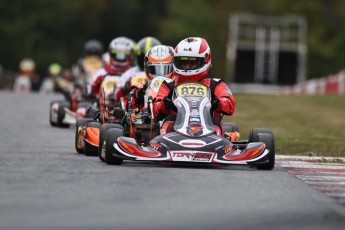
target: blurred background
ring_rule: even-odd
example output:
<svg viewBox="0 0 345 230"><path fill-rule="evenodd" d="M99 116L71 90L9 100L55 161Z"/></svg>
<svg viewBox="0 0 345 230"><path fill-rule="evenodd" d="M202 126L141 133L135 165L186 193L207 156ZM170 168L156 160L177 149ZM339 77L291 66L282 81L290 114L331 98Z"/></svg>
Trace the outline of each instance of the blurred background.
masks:
<svg viewBox="0 0 345 230"><path fill-rule="evenodd" d="M7 76L1 78L1 86L4 87L13 81L12 73L18 71L19 62L24 58L31 58L35 61L38 74L43 77L46 73L48 65L54 62L60 63L64 68L68 68L83 55L83 46L88 39L99 39L106 48L110 41L117 36L128 36L136 41L145 36L154 36L158 38L165 44L174 46L182 39L189 36L200 36L206 38L211 47L213 58L213 64L212 75L230 81L236 81L235 72L236 63L229 63L229 45L231 45L231 19L234 20L234 15L245 15L249 14L274 17L273 20L283 17L296 17L300 19L295 26L302 33L302 42L305 46L303 51L305 56L302 63L296 62L296 57L291 58L299 65L305 66L303 73L305 79L317 78L340 71L344 67L345 49L345 1L339 0L304 0L300 1L282 0L245 0L239 1L217 0L150 0L146 1L138 0L125 1L121 0L49 0L1 0L0 5L0 53L1 75ZM246 68L246 63L253 65L250 61L253 57L249 54L238 52L244 57L241 69ZM267 33L267 38L272 40L274 34ZM293 80L281 84L291 84L297 82ZM279 36L283 37L283 30L279 30ZM258 68L252 65L251 69Z"/></svg>

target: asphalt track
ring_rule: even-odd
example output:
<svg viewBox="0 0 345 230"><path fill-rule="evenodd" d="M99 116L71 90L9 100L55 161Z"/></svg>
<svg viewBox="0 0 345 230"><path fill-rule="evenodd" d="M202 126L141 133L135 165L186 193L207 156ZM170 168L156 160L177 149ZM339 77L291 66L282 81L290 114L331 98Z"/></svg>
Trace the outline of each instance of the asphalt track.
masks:
<svg viewBox="0 0 345 230"><path fill-rule="evenodd" d="M62 98L56 95L43 96L38 94L22 95L0 90L0 230L21 229L44 230L51 229L138 229L144 230L155 229L253 229L345 229L345 207L301 181L278 166L272 171L259 171L253 168L238 166L211 166L179 165L133 162L126 162L120 166L107 166L95 157L87 157L76 153L74 149L74 128L62 129L50 127L48 120L49 104L53 99Z"/></svg>

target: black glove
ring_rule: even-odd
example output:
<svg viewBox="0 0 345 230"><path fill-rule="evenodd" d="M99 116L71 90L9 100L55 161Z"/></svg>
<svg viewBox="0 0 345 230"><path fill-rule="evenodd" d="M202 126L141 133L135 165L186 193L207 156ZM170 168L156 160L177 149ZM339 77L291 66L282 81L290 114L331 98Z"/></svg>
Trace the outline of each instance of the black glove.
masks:
<svg viewBox="0 0 345 230"><path fill-rule="evenodd" d="M219 106L219 99L216 97L215 96L211 103L212 107L211 108L214 112Z"/></svg>
<svg viewBox="0 0 345 230"><path fill-rule="evenodd" d="M177 109L170 97L166 96L167 97L164 97L163 101L164 103L164 107L165 105L166 109L171 110L177 112Z"/></svg>
<svg viewBox="0 0 345 230"><path fill-rule="evenodd" d="M121 119L125 114L125 110L123 110L123 109L119 107L115 107L113 111L113 116L114 116L119 119Z"/></svg>
<svg viewBox="0 0 345 230"><path fill-rule="evenodd" d="M144 105L144 102L145 90L142 88L138 89L135 89L133 93L134 97L135 100L137 105Z"/></svg>

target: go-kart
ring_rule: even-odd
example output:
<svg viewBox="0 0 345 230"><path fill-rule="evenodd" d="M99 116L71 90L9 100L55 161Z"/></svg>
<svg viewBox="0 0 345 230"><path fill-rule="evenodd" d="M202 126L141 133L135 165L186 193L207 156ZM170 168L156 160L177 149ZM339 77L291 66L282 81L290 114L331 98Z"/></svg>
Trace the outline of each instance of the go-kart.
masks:
<svg viewBox="0 0 345 230"><path fill-rule="evenodd" d="M67 92L63 92L65 99L64 101L54 101L50 103L50 111L49 118L51 126L54 126L67 128L71 125L75 125L78 118L85 118L86 116L87 109L92 105L92 101L84 97L77 91L71 93Z"/></svg>
<svg viewBox="0 0 345 230"><path fill-rule="evenodd" d="M146 161L179 162L220 164L239 164L256 166L259 169L270 170L274 168L275 160L275 150L273 133L268 129L252 129L249 135L249 139L241 141L233 141L221 135L220 128L215 126L210 112L211 106L210 98L211 94L208 87L198 82L186 82L176 86L173 93L172 99L177 109L176 121L173 126L173 132L166 131L172 124L162 125L161 135L154 138L146 145L140 145L134 138L126 137L123 129L116 127L108 129L103 147L105 163L118 165L122 164L123 160Z"/></svg>
<svg viewBox="0 0 345 230"><path fill-rule="evenodd" d="M92 118L77 119L76 131L75 146L78 153L83 153L88 156L99 156L101 160L103 160L100 150L107 130L111 128L118 128L126 130L126 135L140 139L140 133L142 132L137 131L133 124L136 123L142 123L138 126L142 126L143 130L145 125L145 115L141 113L139 114L131 109L130 103L126 103L124 98L121 98L120 106L114 108L115 104L110 104L109 94L106 93L106 85L102 84L100 97L99 100L99 109L91 107L89 108L88 113ZM132 79L132 82L139 82L146 81L146 76L139 76ZM125 110L127 106L127 113ZM134 116L135 112L137 116Z"/></svg>

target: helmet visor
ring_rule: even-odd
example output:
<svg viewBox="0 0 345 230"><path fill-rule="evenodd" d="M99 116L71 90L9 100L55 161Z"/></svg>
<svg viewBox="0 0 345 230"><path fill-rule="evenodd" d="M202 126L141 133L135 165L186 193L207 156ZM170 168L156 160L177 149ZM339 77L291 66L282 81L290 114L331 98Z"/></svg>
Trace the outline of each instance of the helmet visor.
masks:
<svg viewBox="0 0 345 230"><path fill-rule="evenodd" d="M111 50L109 53L112 58L116 61L119 62L124 62L131 58L131 53L130 51L118 50Z"/></svg>
<svg viewBox="0 0 345 230"><path fill-rule="evenodd" d="M188 70L192 70L199 69L204 66L205 62L205 59L200 57L174 57L174 64L177 69Z"/></svg>
<svg viewBox="0 0 345 230"><path fill-rule="evenodd" d="M171 73L173 69L172 63L147 63L145 67L146 73L151 74L155 76L165 76Z"/></svg>

